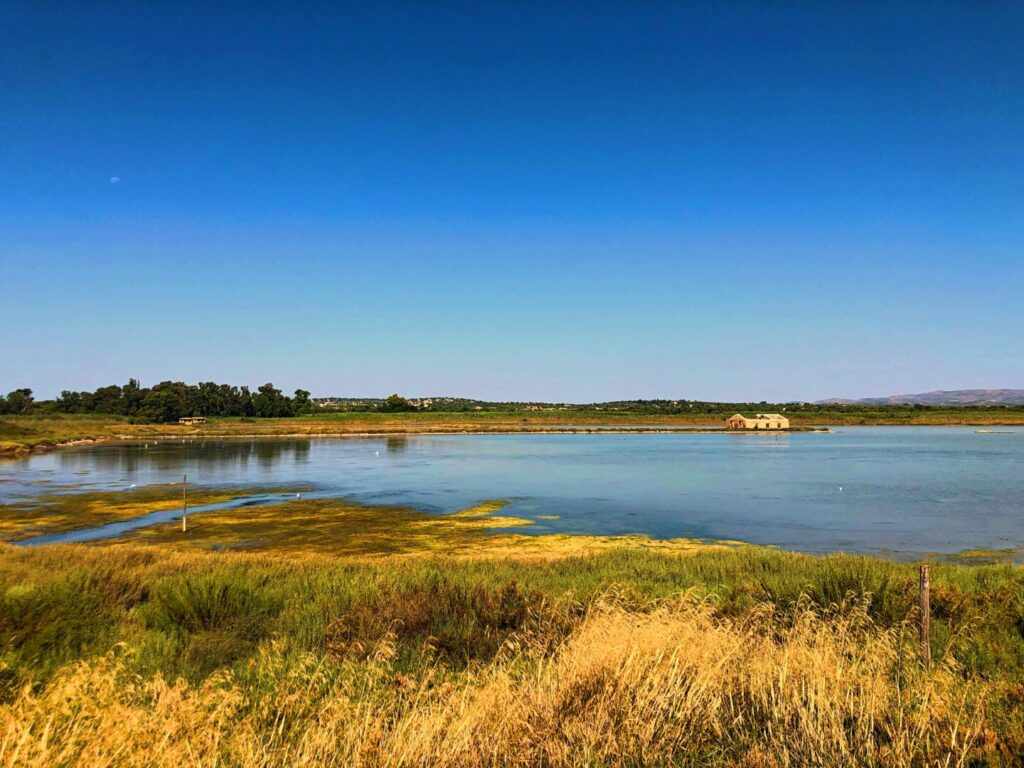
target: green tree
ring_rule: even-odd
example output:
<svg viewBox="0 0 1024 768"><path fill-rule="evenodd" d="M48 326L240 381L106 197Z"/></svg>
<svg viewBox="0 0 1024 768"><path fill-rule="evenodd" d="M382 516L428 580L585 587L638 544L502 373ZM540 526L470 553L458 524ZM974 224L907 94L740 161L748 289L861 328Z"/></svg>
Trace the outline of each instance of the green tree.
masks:
<svg viewBox="0 0 1024 768"><path fill-rule="evenodd" d="M68 413L78 413L83 411L83 400L82 393L66 390L61 392L61 395L56 399L55 403L57 410Z"/></svg>
<svg viewBox="0 0 1024 768"><path fill-rule="evenodd" d="M122 389L122 395L124 402L124 412L129 415L134 415L138 414L140 408L144 397L147 390L142 389L139 380L132 378Z"/></svg>
<svg viewBox="0 0 1024 768"><path fill-rule="evenodd" d="M252 393L247 385L240 386L239 399L239 415L246 417L250 417L255 415L255 410Z"/></svg>
<svg viewBox="0 0 1024 768"><path fill-rule="evenodd" d="M156 422L173 422L182 416L182 404L178 394L170 387L161 388L157 386L147 392L140 407L139 415L146 420Z"/></svg>
<svg viewBox="0 0 1024 768"><path fill-rule="evenodd" d="M96 390L93 396L93 406L94 410L101 413L118 414L122 414L126 413L122 387L115 385L103 387Z"/></svg>
<svg viewBox="0 0 1024 768"><path fill-rule="evenodd" d="M402 412L417 411L416 407L405 398L396 393L389 396L379 408L379 410L389 412Z"/></svg>
<svg viewBox="0 0 1024 768"><path fill-rule="evenodd" d="M293 415L293 404L291 399L284 396L280 390L274 387L272 383L267 383L258 388L257 393L253 398L254 415L265 418L282 417Z"/></svg>
<svg viewBox="0 0 1024 768"><path fill-rule="evenodd" d="M6 398L6 412L12 414L24 414L31 410L34 400L32 390L28 388L17 389L9 393Z"/></svg>
<svg viewBox="0 0 1024 768"><path fill-rule="evenodd" d="M293 404L295 413L297 414L310 412L312 409L312 404L310 398L310 392L302 389L296 389L294 393Z"/></svg>

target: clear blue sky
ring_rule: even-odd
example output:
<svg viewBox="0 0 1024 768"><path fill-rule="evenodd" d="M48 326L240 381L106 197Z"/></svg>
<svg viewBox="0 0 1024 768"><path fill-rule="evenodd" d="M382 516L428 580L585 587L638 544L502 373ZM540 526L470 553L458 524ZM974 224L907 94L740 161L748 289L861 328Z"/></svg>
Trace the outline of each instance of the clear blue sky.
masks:
<svg viewBox="0 0 1024 768"><path fill-rule="evenodd" d="M138 378L303 386L317 395L453 394L492 399L592 400L639 397L776 400L875 395L940 388L1024 387L1024 3L1015 2L828 3L324 3L53 3L7 1L0 17L0 390L29 385L41 396Z"/></svg>

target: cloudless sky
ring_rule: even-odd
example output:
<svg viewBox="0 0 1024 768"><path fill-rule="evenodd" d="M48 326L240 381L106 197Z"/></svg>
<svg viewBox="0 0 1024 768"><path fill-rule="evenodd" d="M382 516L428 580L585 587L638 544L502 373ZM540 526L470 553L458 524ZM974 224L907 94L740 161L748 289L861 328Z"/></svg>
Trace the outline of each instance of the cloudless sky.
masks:
<svg viewBox="0 0 1024 768"><path fill-rule="evenodd" d="M79 3L7 0L0 15L0 390L31 386L40 397L137 378L301 386L318 396L407 394L582 401L642 397L736 400L793 400L977 387L1024 387L1024 2L645 2Z"/></svg>

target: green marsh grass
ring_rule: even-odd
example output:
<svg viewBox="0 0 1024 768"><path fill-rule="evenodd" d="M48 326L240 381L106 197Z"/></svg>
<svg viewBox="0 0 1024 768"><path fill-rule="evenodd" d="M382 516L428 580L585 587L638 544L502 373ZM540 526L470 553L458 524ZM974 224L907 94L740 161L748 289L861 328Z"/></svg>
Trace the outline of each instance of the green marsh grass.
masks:
<svg viewBox="0 0 1024 768"><path fill-rule="evenodd" d="M1024 577L1014 566L933 564L933 670L921 670L915 654L916 569L912 565L852 556L813 557L747 546L673 552L629 545L573 556L559 546L547 556L388 556L373 558L290 552L210 552L128 544L114 547L58 546L35 549L0 546L0 764L7 765L548 765L1012 765L1024 751Z"/></svg>

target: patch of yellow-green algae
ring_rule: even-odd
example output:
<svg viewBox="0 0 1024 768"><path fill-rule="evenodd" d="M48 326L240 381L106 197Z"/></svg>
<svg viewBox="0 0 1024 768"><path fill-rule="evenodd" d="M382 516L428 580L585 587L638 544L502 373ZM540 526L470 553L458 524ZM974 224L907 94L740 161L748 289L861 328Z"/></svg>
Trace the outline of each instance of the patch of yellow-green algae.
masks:
<svg viewBox="0 0 1024 768"><path fill-rule="evenodd" d="M1000 563L1013 564L1021 561L1024 556L1024 546L1015 548L993 549L969 549L950 555L940 555L934 554L929 557L933 559L939 559L962 564L983 564Z"/></svg>
<svg viewBox="0 0 1024 768"><path fill-rule="evenodd" d="M177 483L152 485L120 491L92 491L73 493L44 493L21 502L0 505L0 541L15 541L40 535L63 532L131 519L153 512L179 509L182 504L182 486ZM251 493L225 489L190 487L187 501L190 507L223 502L246 496Z"/></svg>
<svg viewBox="0 0 1024 768"><path fill-rule="evenodd" d="M531 526L531 520L495 514L508 505L508 501L490 500L453 514L435 515L404 507L370 506L337 499L308 499L276 504L204 512L190 519L188 532L181 532L180 522L164 523L133 531L117 538L93 542L91 546L113 546L143 544L180 549L264 551L291 554L315 553L353 557L375 557L387 555L451 555L459 557L530 557L553 558L592 553L623 547L639 547L659 551L683 551L741 546L735 542L710 542L684 539L658 540L643 536L589 536L565 534L519 534L504 529Z"/></svg>
<svg viewBox="0 0 1024 768"><path fill-rule="evenodd" d="M495 515L495 513L508 506L509 500L488 500L450 515L446 518L457 520L459 524L472 526L474 522L479 528L501 528L531 525L532 521L524 518Z"/></svg>

